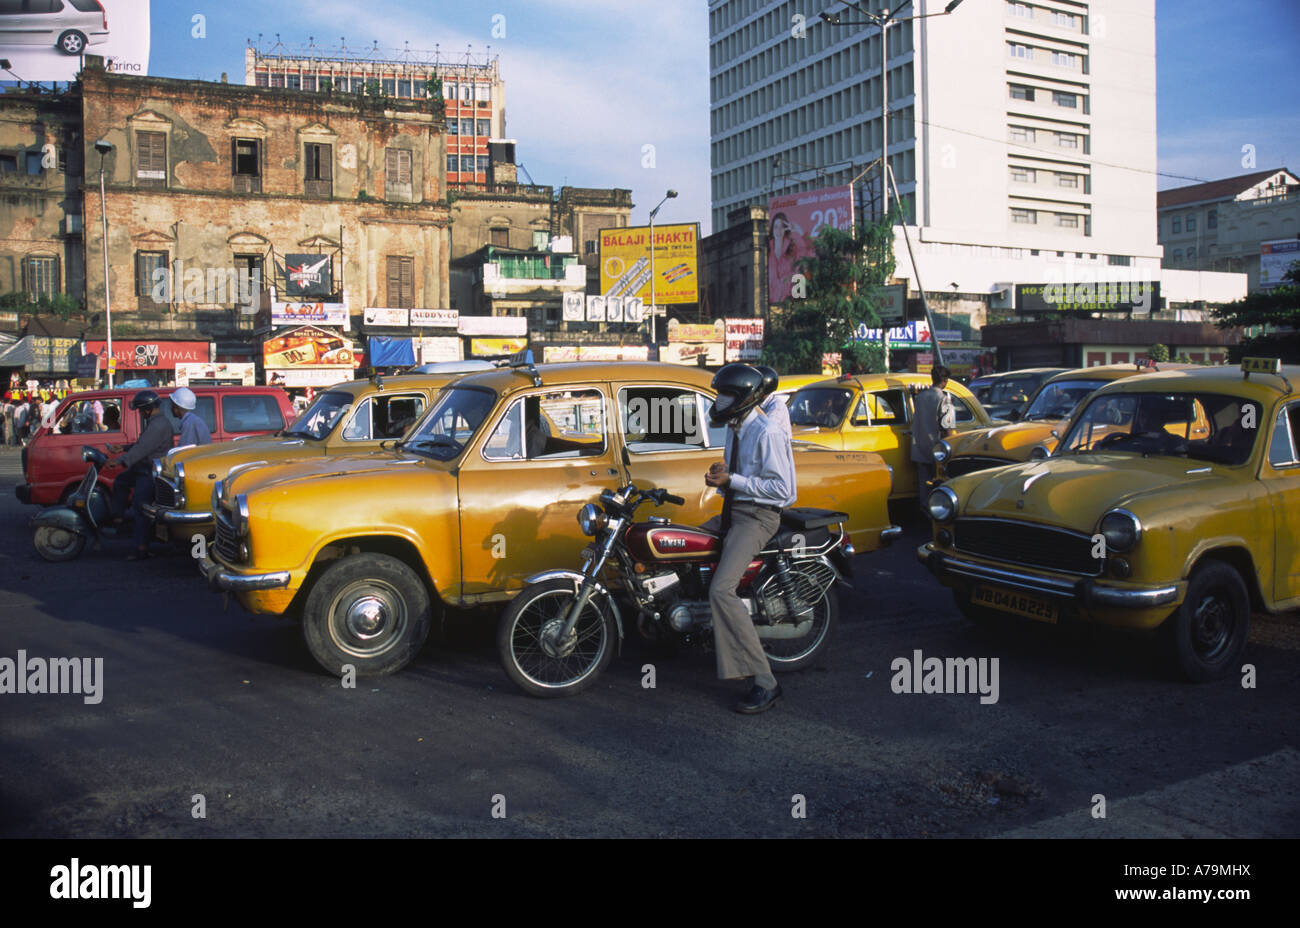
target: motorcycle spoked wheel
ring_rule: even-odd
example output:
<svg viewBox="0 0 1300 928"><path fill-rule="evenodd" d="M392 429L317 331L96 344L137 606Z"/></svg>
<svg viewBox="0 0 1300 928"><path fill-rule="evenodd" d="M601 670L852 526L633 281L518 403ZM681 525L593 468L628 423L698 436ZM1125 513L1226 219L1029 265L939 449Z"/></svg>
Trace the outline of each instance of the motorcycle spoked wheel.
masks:
<svg viewBox="0 0 1300 928"><path fill-rule="evenodd" d="M575 695L591 685L612 659L617 630L610 610L594 596L587 603L567 641L557 642L549 633L562 626L576 598L573 581L558 579L528 586L516 596L501 616L498 627L497 646L502 665L510 679L529 695L545 698Z"/></svg>
<svg viewBox="0 0 1300 928"><path fill-rule="evenodd" d="M789 672L801 670L813 664L829 644L832 630L838 619L838 597L835 589L829 589L813 608L812 626L806 635L798 638L760 638L763 650L774 672Z"/></svg>

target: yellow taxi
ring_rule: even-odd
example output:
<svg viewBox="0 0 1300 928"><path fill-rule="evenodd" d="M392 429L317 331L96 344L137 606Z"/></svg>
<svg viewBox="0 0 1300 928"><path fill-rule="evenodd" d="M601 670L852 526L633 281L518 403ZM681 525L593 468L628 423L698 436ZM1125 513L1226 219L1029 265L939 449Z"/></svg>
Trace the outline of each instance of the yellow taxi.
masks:
<svg viewBox="0 0 1300 928"><path fill-rule="evenodd" d="M911 429L914 394L931 386L930 374L892 373L823 378L796 391L789 402L792 432L795 439L837 449L867 451L879 454L892 469L894 480L891 498L916 497L918 493L916 470L911 458ZM947 387L956 415L956 429L959 434L986 428L995 422L965 386L950 379Z"/></svg>
<svg viewBox="0 0 1300 928"><path fill-rule="evenodd" d="M231 474L250 467L368 451L378 448L384 442L399 439L426 409L440 388L461 374L449 372L434 374L402 375L339 383L325 391L290 426L275 435L237 440L233 442L176 448L154 465L155 501L142 507L146 517L152 519L158 539L187 543L196 533L211 537L214 529L210 500L213 484Z"/></svg>
<svg viewBox="0 0 1300 928"><path fill-rule="evenodd" d="M216 537L200 567L212 586L233 592L250 612L300 616L307 645L319 663L336 674L349 663L361 674L390 673L409 663L426 638L433 609L505 603L538 571L577 565L587 541L575 517L604 490L632 482L641 488L662 487L687 500L670 513L675 522L698 525L721 510L721 497L704 483L704 474L722 455L727 428L709 425L710 372L660 363L580 363L533 366L526 356L500 370L463 376L442 392L420 422L392 450L261 466L236 472L213 489ZM846 530L857 552L872 551L901 532L888 521L890 474L880 455L805 447L795 451L798 504L847 512Z"/></svg>
<svg viewBox="0 0 1300 928"><path fill-rule="evenodd" d="M1157 372L1160 368L1153 364L1115 364L1068 370L1050 377L1038 388L1023 414L1011 413L1011 422L988 428L971 429L937 444L934 449L938 476L941 480L988 468L1046 457L1055 446L1062 426L1079 403L1103 385L1129 376ZM1165 364L1161 367L1166 370L1186 369L1192 365Z"/></svg>
<svg viewBox="0 0 1300 928"><path fill-rule="evenodd" d="M953 592L960 611L977 623L1015 615L1050 623L1093 623L1159 632L1165 653L1188 680L1206 681L1239 671L1252 608L1272 611L1300 607L1300 379L1300 367L1281 367L1275 359L1247 359L1240 369L1225 367L1178 370L1122 379L1097 389L1071 421L1055 451L1046 459L955 477L927 497L934 538L918 550L918 558Z"/></svg>

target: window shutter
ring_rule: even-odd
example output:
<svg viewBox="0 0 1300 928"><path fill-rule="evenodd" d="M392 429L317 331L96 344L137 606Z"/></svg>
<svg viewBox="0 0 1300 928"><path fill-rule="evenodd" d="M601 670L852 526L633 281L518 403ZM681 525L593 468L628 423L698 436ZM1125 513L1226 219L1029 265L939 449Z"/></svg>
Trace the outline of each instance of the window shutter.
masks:
<svg viewBox="0 0 1300 928"><path fill-rule="evenodd" d="M408 185L412 183L412 172L413 156L411 151L407 150L399 150L399 170L398 183Z"/></svg>
<svg viewBox="0 0 1300 928"><path fill-rule="evenodd" d="M317 146L319 154L320 160L319 178L323 181L332 181L332 146L323 144Z"/></svg>
<svg viewBox="0 0 1300 928"><path fill-rule="evenodd" d="M238 155L238 140L233 138L231 140L231 172L232 176L237 175Z"/></svg>
<svg viewBox="0 0 1300 928"><path fill-rule="evenodd" d="M386 260L387 306L396 308L401 306L401 281L400 258L389 255Z"/></svg>
<svg viewBox="0 0 1300 928"><path fill-rule="evenodd" d="M413 258L400 258L401 270L402 301L399 306L409 308L414 306L414 291Z"/></svg>

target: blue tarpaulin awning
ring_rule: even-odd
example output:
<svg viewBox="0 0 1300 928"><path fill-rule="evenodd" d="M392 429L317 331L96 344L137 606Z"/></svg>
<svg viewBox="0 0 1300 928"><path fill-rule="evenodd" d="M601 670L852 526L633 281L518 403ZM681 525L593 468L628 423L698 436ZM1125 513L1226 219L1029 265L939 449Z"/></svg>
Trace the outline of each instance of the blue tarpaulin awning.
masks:
<svg viewBox="0 0 1300 928"><path fill-rule="evenodd" d="M406 366L415 365L415 353L412 339L405 337L370 336L367 362L369 366L377 368L384 367Z"/></svg>

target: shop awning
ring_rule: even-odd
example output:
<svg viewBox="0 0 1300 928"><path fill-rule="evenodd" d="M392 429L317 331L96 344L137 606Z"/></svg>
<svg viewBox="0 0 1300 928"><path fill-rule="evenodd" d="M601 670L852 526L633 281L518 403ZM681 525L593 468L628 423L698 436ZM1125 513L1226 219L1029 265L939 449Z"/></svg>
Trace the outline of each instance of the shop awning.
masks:
<svg viewBox="0 0 1300 928"><path fill-rule="evenodd" d="M26 336L0 352L0 367L21 367L26 368L34 366L35 359L34 344L34 336Z"/></svg>

